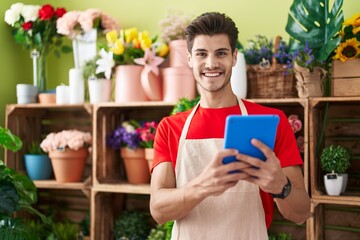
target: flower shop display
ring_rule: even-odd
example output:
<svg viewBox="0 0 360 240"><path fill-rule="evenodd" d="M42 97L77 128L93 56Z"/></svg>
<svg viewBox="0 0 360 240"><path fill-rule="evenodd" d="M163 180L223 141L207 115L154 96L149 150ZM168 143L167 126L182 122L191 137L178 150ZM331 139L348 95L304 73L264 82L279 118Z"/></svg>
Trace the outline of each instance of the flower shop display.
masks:
<svg viewBox="0 0 360 240"><path fill-rule="evenodd" d="M148 164L145 158L145 152L144 147L150 145L152 140L147 137L146 129L149 129L149 126L145 127L138 122L134 120L128 120L130 121L125 121L109 135L106 139L107 146L111 147L115 150L120 150L120 154L122 159L123 159L127 176L128 182L134 184L148 183L150 180L150 176ZM141 131L144 135L144 139L147 141L143 141L141 137Z"/></svg>
<svg viewBox="0 0 360 240"><path fill-rule="evenodd" d="M88 9L84 11L70 11L63 15L57 22L57 32L68 37L73 40L74 62L75 68L79 69L83 67L86 61L93 59L96 55L96 47L98 32L106 34L108 32L112 30L119 30L120 27L117 20L105 13L98 9Z"/></svg>
<svg viewBox="0 0 360 240"><path fill-rule="evenodd" d="M60 51L67 52L70 50L64 46L60 48L62 44L62 35L58 34L56 30L56 21L63 16L67 11L63 8L54 8L51 4L46 4L41 6L37 5L26 5L22 3L14 3L5 13L4 21L12 27L12 33L16 42L24 46L28 50L30 51L30 55L33 60L33 85L37 87L39 92L43 92L46 88L46 56L51 50L55 48L55 54L59 55Z"/></svg>
<svg viewBox="0 0 360 240"><path fill-rule="evenodd" d="M312 49L309 48L307 42L306 42L303 49L297 49L292 55L292 61L293 65L292 68L295 74L296 80L296 87L298 94L299 98L318 97L323 96L324 92L324 87L323 83L326 76L326 71L323 67L325 62L320 62L316 60Z"/></svg>
<svg viewBox="0 0 360 240"><path fill-rule="evenodd" d="M352 16L344 21L340 32L341 40L334 52L336 54L333 56L332 69L332 77L331 96L359 96L360 80L360 12Z"/></svg>
<svg viewBox="0 0 360 240"><path fill-rule="evenodd" d="M51 160L55 176L56 181L61 182L78 182L82 180L83 173L87 158L89 154L89 148L92 144L92 137L90 133L77 130L65 130L55 133L51 133L47 135L45 139L41 142L40 146L44 152L49 152L49 156Z"/></svg>
<svg viewBox="0 0 360 240"><path fill-rule="evenodd" d="M115 70L115 102L141 101L154 100L159 100L161 91L160 86L159 72L157 66L164 60L162 60L168 53L168 48L166 44L157 41L157 38L151 38L149 32L145 31L139 32L137 28L130 28L128 29L121 29L120 34L116 31L112 31L106 34L108 46L108 50L112 52L116 67Z"/></svg>
<svg viewBox="0 0 360 240"><path fill-rule="evenodd" d="M324 62L325 71L329 72L329 67L332 53L340 42L341 38L338 33L344 18L344 15L342 10L343 0L335 0L331 5L328 0L324 0L320 5L318 0L294 0L289 11L286 27L286 31L292 39L295 39L298 45L297 49L304 49L306 42L309 48L312 50L316 60L320 62ZM324 80L324 95L329 97L329 90L330 86L329 81L329 77L327 74Z"/></svg>
<svg viewBox="0 0 360 240"><path fill-rule="evenodd" d="M108 53L103 47L95 58L91 60L86 62L83 71L83 77L88 80L88 87L89 93L90 103L94 103L107 102L110 100L112 87L112 81L111 79L115 62L113 58L113 53L109 51Z"/></svg>
<svg viewBox="0 0 360 240"><path fill-rule="evenodd" d="M289 71L286 65L290 58L289 51L289 44L282 40L280 36L277 36L274 41L262 35L256 35L254 39L248 41L248 46L244 50L244 54L247 67L248 90L247 93L248 98L287 98L296 97L296 92L294 74Z"/></svg>

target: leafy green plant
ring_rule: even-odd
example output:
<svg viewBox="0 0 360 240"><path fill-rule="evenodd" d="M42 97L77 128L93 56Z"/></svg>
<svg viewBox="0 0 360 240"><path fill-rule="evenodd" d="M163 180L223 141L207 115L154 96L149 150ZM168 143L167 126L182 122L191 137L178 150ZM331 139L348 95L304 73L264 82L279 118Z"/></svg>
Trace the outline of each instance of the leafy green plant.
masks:
<svg viewBox="0 0 360 240"><path fill-rule="evenodd" d="M139 240L146 239L149 233L150 229L147 219L147 217L143 212L133 211L124 211L116 220L114 230L114 232L116 240L128 239L129 240Z"/></svg>
<svg viewBox="0 0 360 240"><path fill-rule="evenodd" d="M90 234L90 212L88 211L85 216L84 218L80 223L81 230L83 235L85 236L89 236Z"/></svg>
<svg viewBox="0 0 360 240"><path fill-rule="evenodd" d="M180 98L179 100L174 107L171 113L171 115L175 115L176 113L183 112L190 109L196 105L199 101L200 100L200 96L197 96L196 98L192 100L185 98Z"/></svg>
<svg viewBox="0 0 360 240"><path fill-rule="evenodd" d="M322 169L327 173L336 173L341 174L346 172L346 171L350 166L351 165L350 160L350 152L345 147L338 145L331 145L325 148L324 148L322 152L320 157L321 165Z"/></svg>
<svg viewBox="0 0 360 240"><path fill-rule="evenodd" d="M297 40L303 47L307 41L309 48L314 50L315 57L319 61L326 61L340 42L341 38L338 33L341 28L344 19L344 15L342 10L343 0L335 0L330 11L329 12L330 7L329 0L294 0L290 8L286 29L287 33L293 38Z"/></svg>
<svg viewBox="0 0 360 240"><path fill-rule="evenodd" d="M156 227L151 229L148 238L147 236L147 240L165 240L166 236L166 229L165 224L158 224Z"/></svg>
<svg viewBox="0 0 360 240"><path fill-rule="evenodd" d="M77 223L65 222L57 222L52 224L52 232L47 238L47 240L77 240L80 229L79 225L75 224Z"/></svg>
<svg viewBox="0 0 360 240"><path fill-rule="evenodd" d="M48 219L30 205L34 204L37 200L37 194L35 184L26 176L20 174L14 170L5 166L3 162L0 159L0 239L4 240L11 239L11 240L40 239L32 229L26 225L22 219L11 217L17 211L24 210L32 214L34 214L40 217L42 221L48 223ZM15 135L8 129L0 127L0 146L15 151L19 150L22 146L22 142L19 137Z"/></svg>
<svg viewBox="0 0 360 240"><path fill-rule="evenodd" d="M276 235L269 235L269 240L292 240L292 237L290 233L280 233Z"/></svg>
<svg viewBox="0 0 360 240"><path fill-rule="evenodd" d="M41 148L39 142L35 141L33 142L32 142L30 146L28 148L28 154L46 154Z"/></svg>

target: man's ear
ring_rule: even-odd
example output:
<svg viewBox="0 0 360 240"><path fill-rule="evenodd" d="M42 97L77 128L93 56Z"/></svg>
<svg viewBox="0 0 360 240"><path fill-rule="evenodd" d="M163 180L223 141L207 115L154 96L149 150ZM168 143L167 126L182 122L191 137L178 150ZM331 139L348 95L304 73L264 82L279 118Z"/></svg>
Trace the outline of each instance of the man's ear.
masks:
<svg viewBox="0 0 360 240"><path fill-rule="evenodd" d="M233 53L233 61L232 66L234 67L236 65L237 61L238 50L236 48Z"/></svg>
<svg viewBox="0 0 360 240"><path fill-rule="evenodd" d="M192 58L190 53L188 51L188 54L187 59L188 57L187 61L188 59L188 64L190 68L194 67L192 65Z"/></svg>

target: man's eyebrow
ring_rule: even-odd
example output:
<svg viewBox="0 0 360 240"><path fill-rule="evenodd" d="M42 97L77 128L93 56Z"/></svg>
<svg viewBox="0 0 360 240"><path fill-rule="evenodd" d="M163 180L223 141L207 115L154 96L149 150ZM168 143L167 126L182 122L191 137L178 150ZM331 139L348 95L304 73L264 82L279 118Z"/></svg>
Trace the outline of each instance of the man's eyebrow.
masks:
<svg viewBox="0 0 360 240"><path fill-rule="evenodd" d="M199 49L195 49L194 52L207 52L207 50L206 49L198 48ZM230 49L226 48L220 48L215 50L216 52L219 51L230 51Z"/></svg>

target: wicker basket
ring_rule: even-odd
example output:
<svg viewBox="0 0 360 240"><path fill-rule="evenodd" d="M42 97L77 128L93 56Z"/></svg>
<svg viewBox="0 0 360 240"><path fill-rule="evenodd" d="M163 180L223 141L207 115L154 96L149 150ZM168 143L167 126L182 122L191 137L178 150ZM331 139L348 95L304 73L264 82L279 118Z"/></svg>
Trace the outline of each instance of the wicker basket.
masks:
<svg viewBox="0 0 360 240"><path fill-rule="evenodd" d="M273 64L268 67L264 67L262 64L256 65L247 65L247 69L248 89L247 94L248 98L290 98L297 97L296 80L293 73L289 72L286 68L286 65L281 64L277 64L276 60L274 57L272 60ZM277 37L275 41L274 48L277 49L281 38Z"/></svg>

